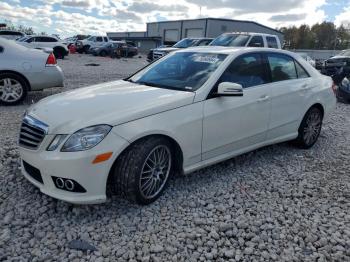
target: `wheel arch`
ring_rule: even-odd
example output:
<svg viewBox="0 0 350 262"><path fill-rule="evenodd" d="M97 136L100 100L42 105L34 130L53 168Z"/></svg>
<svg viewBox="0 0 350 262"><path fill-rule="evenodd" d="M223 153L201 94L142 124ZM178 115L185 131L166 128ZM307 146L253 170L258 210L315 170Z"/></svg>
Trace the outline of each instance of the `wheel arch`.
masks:
<svg viewBox="0 0 350 262"><path fill-rule="evenodd" d="M312 108L317 108L321 111L322 115L323 118L325 114L325 111L324 106L320 103L316 103L314 104L313 105L309 107L308 111Z"/></svg>
<svg viewBox="0 0 350 262"><path fill-rule="evenodd" d="M7 73L15 74L16 75L22 77L25 82L26 82L28 89L28 91L31 91L31 86L29 80L22 74L16 71L10 70L0 70L0 74Z"/></svg>
<svg viewBox="0 0 350 262"><path fill-rule="evenodd" d="M114 170L121 156L133 145L143 140L145 140L151 137L161 137L166 139L170 142L172 146L173 152L176 157L174 157L175 173L181 174L181 176L184 172L183 167L183 152L179 143L172 137L171 136L159 133L154 133L156 134L150 134L137 138L129 143L120 153L115 159L109 171L109 172L106 183L106 192L111 182Z"/></svg>

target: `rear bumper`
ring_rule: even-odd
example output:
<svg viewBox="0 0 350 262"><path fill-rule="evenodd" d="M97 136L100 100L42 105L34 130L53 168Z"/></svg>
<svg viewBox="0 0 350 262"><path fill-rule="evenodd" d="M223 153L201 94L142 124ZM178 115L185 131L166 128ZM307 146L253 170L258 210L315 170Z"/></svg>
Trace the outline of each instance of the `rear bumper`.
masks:
<svg viewBox="0 0 350 262"><path fill-rule="evenodd" d="M41 90L46 88L55 87L63 87L64 85L64 76L62 70L59 66L48 66L41 72L29 73L25 74L30 84L31 88L32 91L37 90Z"/></svg>

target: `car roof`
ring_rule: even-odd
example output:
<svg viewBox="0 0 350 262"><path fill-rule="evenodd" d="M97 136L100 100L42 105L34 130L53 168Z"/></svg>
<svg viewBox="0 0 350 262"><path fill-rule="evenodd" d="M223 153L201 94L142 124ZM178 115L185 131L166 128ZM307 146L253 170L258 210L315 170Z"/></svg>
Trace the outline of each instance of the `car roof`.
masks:
<svg viewBox="0 0 350 262"><path fill-rule="evenodd" d="M277 35L264 33L250 32L226 32L228 33L223 33L223 35L228 34L235 34L250 35L254 36L257 35L268 36L277 37Z"/></svg>
<svg viewBox="0 0 350 262"><path fill-rule="evenodd" d="M202 52L220 54L225 54L229 55L234 54L242 54L246 53L259 52L259 53L264 52L268 52L279 53L289 55L295 57L296 54L290 51L273 48L267 48L255 47L257 48L251 47L231 47L211 46L202 46L198 47L190 47L183 50L176 51L179 52Z"/></svg>

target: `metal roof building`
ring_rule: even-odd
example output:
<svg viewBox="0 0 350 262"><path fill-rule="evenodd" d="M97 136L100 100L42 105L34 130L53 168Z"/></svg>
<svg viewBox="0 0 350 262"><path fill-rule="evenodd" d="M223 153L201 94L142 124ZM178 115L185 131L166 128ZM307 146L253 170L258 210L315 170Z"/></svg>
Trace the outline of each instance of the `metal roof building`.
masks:
<svg viewBox="0 0 350 262"><path fill-rule="evenodd" d="M169 21L147 23L147 35L153 37L162 37L164 43L173 43L187 37L205 37L214 38L226 32L251 32L271 34L277 35L283 43L284 38L283 33L277 30L252 21L248 21L216 18L200 18L200 19Z"/></svg>
<svg viewBox="0 0 350 262"><path fill-rule="evenodd" d="M234 20L230 19L212 18L199 18L199 19L164 21L147 23L147 32L111 32L106 35L115 40L124 40L133 41L140 51L146 51L152 48L154 48L162 44L173 44L186 37L205 37L214 38L226 32L251 32L271 34L277 35L283 44L284 37L283 33L275 29L263 25L253 21Z"/></svg>

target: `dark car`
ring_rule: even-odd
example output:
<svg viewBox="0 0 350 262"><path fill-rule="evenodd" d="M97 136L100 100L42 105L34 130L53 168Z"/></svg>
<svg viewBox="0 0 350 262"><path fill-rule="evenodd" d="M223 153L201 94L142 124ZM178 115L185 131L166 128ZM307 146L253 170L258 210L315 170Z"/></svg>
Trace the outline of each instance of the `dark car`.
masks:
<svg viewBox="0 0 350 262"><path fill-rule="evenodd" d="M331 76L337 73L337 71L341 69L342 68L346 69L350 68L350 48L349 50L345 50L340 53L337 55L328 59L325 61L321 70L321 73L327 75L327 76Z"/></svg>
<svg viewBox="0 0 350 262"><path fill-rule="evenodd" d="M338 100L350 103L350 70L349 66L348 68L341 67L332 77L334 83L337 87L337 91L336 93Z"/></svg>
<svg viewBox="0 0 350 262"><path fill-rule="evenodd" d="M213 39L214 38L184 38L172 46L170 47L166 47L154 49L151 49L147 57L148 62L153 62L151 61L156 60L169 53L180 49L197 46L206 46L210 44Z"/></svg>
<svg viewBox="0 0 350 262"><path fill-rule="evenodd" d="M91 48L88 52L96 56L112 56L116 55L117 56L132 57L138 54L138 50L137 47L131 45L124 42L114 41L116 42L111 42L107 43L100 47Z"/></svg>
<svg viewBox="0 0 350 262"><path fill-rule="evenodd" d="M137 47L131 45L124 42L118 41L114 41L116 42L109 42L100 47L92 48L88 52L96 56L114 56L116 53L116 56L132 57L138 54L138 50ZM119 50L120 54L117 54Z"/></svg>

